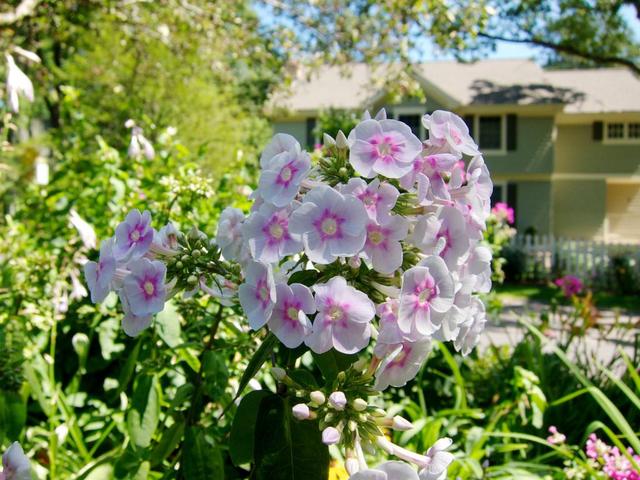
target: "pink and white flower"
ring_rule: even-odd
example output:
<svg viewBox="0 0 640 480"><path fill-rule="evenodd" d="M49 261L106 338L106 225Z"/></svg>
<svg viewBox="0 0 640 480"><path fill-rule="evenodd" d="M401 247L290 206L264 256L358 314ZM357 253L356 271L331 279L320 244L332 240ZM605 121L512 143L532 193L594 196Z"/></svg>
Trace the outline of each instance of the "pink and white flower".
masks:
<svg viewBox="0 0 640 480"><path fill-rule="evenodd" d="M446 451L452 444L452 439L445 437L436 441L427 451L425 455L429 460L429 464L419 471L419 480L446 480L447 472L449 466L455 459L454 455Z"/></svg>
<svg viewBox="0 0 640 480"><path fill-rule="evenodd" d="M304 341L314 353L323 353L333 348L342 353L350 354L358 352L367 346L371 335L371 327L370 323L375 314L375 306L367 295L348 285L343 277L338 276L332 278L327 283L314 286L316 308L318 312L313 323L312 332Z"/></svg>
<svg viewBox="0 0 640 480"><path fill-rule="evenodd" d="M459 152L470 156L479 155L478 146L470 135L468 127L463 119L451 112L438 110L430 114L424 115L422 120L423 124L429 131L429 140L437 145L441 145L445 143L455 152Z"/></svg>
<svg viewBox="0 0 640 480"><path fill-rule="evenodd" d="M225 259L237 261L241 259L243 246L242 235L242 225L245 219L243 212L239 209L231 207L227 207L222 212L219 219L216 238L216 242L220 249Z"/></svg>
<svg viewBox="0 0 640 480"><path fill-rule="evenodd" d="M119 291L119 295L123 308L125 314L121 322L122 328L126 335L132 337L136 337L144 330L150 327L154 316L150 314L146 315L135 315L131 310L129 301L123 291Z"/></svg>
<svg viewBox="0 0 640 480"><path fill-rule="evenodd" d="M113 252L113 238L102 241L100 252L99 262L89 261L84 265L85 278L89 287L92 303L98 303L103 301L111 290L111 285L116 269L116 259Z"/></svg>
<svg viewBox="0 0 640 480"><path fill-rule="evenodd" d="M342 256L352 256L359 252L364 245L366 236L365 225L368 218L363 204L357 199L350 195L343 195L330 187L326 186L317 186L304 197L304 203L292 213L289 223L289 233L302 239L306 253L311 261L322 264L328 264Z"/></svg>
<svg viewBox="0 0 640 480"><path fill-rule="evenodd" d="M114 253L118 259L127 260L134 260L143 256L148 252L155 235L154 229L150 226L151 216L149 212L145 211L141 214L139 210L135 209L128 213L124 221L117 226L115 232L115 238Z"/></svg>
<svg viewBox="0 0 640 480"><path fill-rule="evenodd" d="M300 152L300 145L294 137L288 134L282 133L278 133L273 136L271 141L264 149L260 158L260 164L261 168L265 169L274 157L284 152Z"/></svg>
<svg viewBox="0 0 640 480"><path fill-rule="evenodd" d="M376 310L379 318L379 330L375 353L378 357L382 358L385 353L378 354L378 348L390 345L395 346L401 343L405 337L398 324L398 316L399 300L390 298L385 302L379 305Z"/></svg>
<svg viewBox="0 0 640 480"><path fill-rule="evenodd" d="M247 242L252 256L257 260L266 263L276 263L286 256L300 252L303 244L298 240L291 237L288 226L290 213L288 209L279 209L267 204L263 204L258 211L251 214L244 223L242 230L244 238Z"/></svg>
<svg viewBox="0 0 640 480"><path fill-rule="evenodd" d="M258 262L250 261L246 267L245 276L245 283L241 284L238 291L240 304L248 318L250 326L253 330L257 330L266 324L270 317L274 308L276 300L276 289L271 266Z"/></svg>
<svg viewBox="0 0 640 480"><path fill-rule="evenodd" d="M386 389L388 386L401 387L414 378L422 366L428 355L431 349L431 340L427 339L414 342L404 340L398 345L386 345L386 356L377 371L374 388L381 391ZM376 355L381 353L380 349L376 349Z"/></svg>
<svg viewBox="0 0 640 480"><path fill-rule="evenodd" d="M400 185L407 190L414 189L416 182L425 184L434 183L440 186L439 197L446 195L446 185L442 178L442 174L450 172L460 156L449 153L434 153L417 157L413 162L411 171L400 179Z"/></svg>
<svg viewBox="0 0 640 480"><path fill-rule="evenodd" d="M18 442L14 442L2 456L2 460L3 470L0 474L0 480L32 480L30 463L21 446Z"/></svg>
<svg viewBox="0 0 640 480"><path fill-rule="evenodd" d="M167 294L165 282L166 274L166 267L164 263L159 261L150 261L147 257L132 261L128 265L130 273L124 280L121 295L126 298L126 302L131 313L136 316L141 317L158 313L163 310Z"/></svg>
<svg viewBox="0 0 640 480"><path fill-rule="evenodd" d="M384 274L392 274L402 265L403 257L403 250L400 242L406 238L408 231L409 223L407 219L401 216L396 215L390 216L381 219L380 223L370 220L366 227L367 235L366 241L364 247L364 251L371 260L373 269Z"/></svg>
<svg viewBox="0 0 640 480"><path fill-rule="evenodd" d="M452 306L455 293L453 278L442 258L431 256L426 258L416 266L406 271L403 275L398 318L400 328L405 334L417 339L432 335L438 328L443 317Z"/></svg>
<svg viewBox="0 0 640 480"><path fill-rule="evenodd" d="M359 471L349 477L349 480L419 480L418 473L406 463L397 461L388 461L372 469L367 469Z"/></svg>
<svg viewBox="0 0 640 480"><path fill-rule="evenodd" d="M438 255L443 258L449 269L456 269L470 247L470 240L468 236L466 223L462 214L454 207L445 206L439 208L436 214L423 216L418 221L412 235L412 241L425 255Z"/></svg>
<svg viewBox="0 0 640 480"><path fill-rule="evenodd" d="M415 136L407 125L396 120L379 120L369 119L361 122L350 132L349 137L350 151L349 162L358 173L364 177L371 178L378 174L391 178L400 178L411 171L414 159L419 155L423 147L421 141Z"/></svg>
<svg viewBox="0 0 640 480"><path fill-rule="evenodd" d="M304 340L311 331L311 323L307 315L315 313L316 308L311 291L306 286L296 283L289 285L283 283L276 285L276 303L268 322L268 327L283 344L288 348L296 348L302 344Z"/></svg>
<svg viewBox="0 0 640 480"><path fill-rule="evenodd" d="M454 348L464 356L468 355L478 342L480 335L484 330L487 321L485 307L481 300L472 296L470 306L467 313L467 319L460 327L459 333L454 341Z"/></svg>
<svg viewBox="0 0 640 480"><path fill-rule="evenodd" d="M307 175L311 167L311 160L309 154L305 152L295 151L285 151L273 157L263 169L259 181L259 186L257 192L264 201L274 205L279 208L289 205L294 199L298 193L299 187L302 181Z"/></svg>
<svg viewBox="0 0 640 480"><path fill-rule="evenodd" d="M347 184L341 188L341 193L353 195L362 202L370 218L374 220L380 220L388 215L394 207L399 195L398 190L392 185L386 182L381 182L376 178L368 184L361 178L351 178Z"/></svg>

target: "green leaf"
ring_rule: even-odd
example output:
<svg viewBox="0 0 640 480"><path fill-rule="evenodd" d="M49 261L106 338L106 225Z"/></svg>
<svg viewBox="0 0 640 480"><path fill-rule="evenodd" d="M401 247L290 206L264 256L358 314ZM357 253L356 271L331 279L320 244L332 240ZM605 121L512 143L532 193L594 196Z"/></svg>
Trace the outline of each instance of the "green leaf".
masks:
<svg viewBox="0 0 640 480"><path fill-rule="evenodd" d="M185 438L182 449L181 467L181 472L184 478L191 480L201 480L224 479L224 469L223 458L220 450L213 445L207 437L203 428L199 427L189 427L186 431Z"/></svg>
<svg viewBox="0 0 640 480"><path fill-rule="evenodd" d="M302 386L309 390L314 390L319 387L318 383L316 379L310 371L303 369L296 369L288 372L289 377Z"/></svg>
<svg viewBox="0 0 640 480"><path fill-rule="evenodd" d="M182 343L181 336L181 328L180 321L181 317L174 303L171 301L165 304L164 310L156 315L155 327L158 334L168 346L174 348Z"/></svg>
<svg viewBox="0 0 640 480"><path fill-rule="evenodd" d="M181 441L185 428L185 424L183 420L180 420L167 429L163 434L159 442L153 450L150 457L152 461L151 466L154 467L161 465L164 460L174 451Z"/></svg>
<svg viewBox="0 0 640 480"><path fill-rule="evenodd" d="M8 392L0 391L0 443L3 443L3 436L9 441L13 441L19 437L21 432L25 425L26 421L26 402L18 392Z"/></svg>
<svg viewBox="0 0 640 480"><path fill-rule="evenodd" d="M262 400L258 417L260 422L256 425L255 442L255 469L251 478L255 480L326 480L328 476L329 463L330 459L328 449L322 442L317 422L313 421L299 421L294 419L291 414L291 407L287 402L277 395L270 395Z"/></svg>
<svg viewBox="0 0 640 480"><path fill-rule="evenodd" d="M118 387L113 394L114 398L118 398L121 392L126 390L133 374L137 363L142 343L142 339L139 337L131 350L126 356L126 360L120 372L118 380Z"/></svg>
<svg viewBox="0 0 640 480"><path fill-rule="evenodd" d="M320 370L327 384L332 383L336 378L339 372L347 369L351 364L357 360L357 355L349 355L338 352L333 349L325 353L321 354L313 353L314 362Z"/></svg>
<svg viewBox="0 0 640 480"><path fill-rule="evenodd" d="M202 361L202 368L204 380L204 386L209 397L216 399L224 395L225 390L229 374L224 357L220 354L210 350L209 350L204 353Z"/></svg>
<svg viewBox="0 0 640 480"><path fill-rule="evenodd" d="M137 382L132 401L132 406L127 417L127 426L132 443L135 447L144 448L149 446L158 424L160 409L160 393L157 377L147 375L140 378Z"/></svg>
<svg viewBox="0 0 640 480"><path fill-rule="evenodd" d="M229 452L232 462L237 466L254 461L254 445L255 431L260 405L263 399L271 395L268 391L261 390L250 392L243 397L235 413L230 435L229 446Z"/></svg>
<svg viewBox="0 0 640 480"><path fill-rule="evenodd" d="M316 282L319 276L319 272L314 270L304 270L295 272L289 277L288 284L299 283L309 287L313 286Z"/></svg>

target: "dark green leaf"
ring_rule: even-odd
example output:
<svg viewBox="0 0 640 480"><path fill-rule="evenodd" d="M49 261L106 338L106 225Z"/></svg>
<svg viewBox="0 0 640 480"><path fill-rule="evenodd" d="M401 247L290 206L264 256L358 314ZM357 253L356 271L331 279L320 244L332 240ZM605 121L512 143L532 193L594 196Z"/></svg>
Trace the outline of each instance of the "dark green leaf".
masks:
<svg viewBox="0 0 640 480"><path fill-rule="evenodd" d="M228 371L224 357L220 354L209 350L204 353L202 361L202 367L205 389L209 397L216 399L220 397L224 394L228 378Z"/></svg>
<svg viewBox="0 0 640 480"><path fill-rule="evenodd" d="M303 270L295 272L289 277L288 284L299 283L304 285L310 287L315 284L320 272L313 270Z"/></svg>
<svg viewBox="0 0 640 480"><path fill-rule="evenodd" d="M325 353L321 354L313 353L314 361L320 370L327 384L332 383L335 379L340 371L346 370L351 364L357 360L357 355L349 355L338 352L333 349Z"/></svg>
<svg viewBox="0 0 640 480"><path fill-rule="evenodd" d="M303 387L309 390L313 390L318 388L318 383L316 379L310 371L303 369L296 369L288 372L289 377Z"/></svg>
<svg viewBox="0 0 640 480"><path fill-rule="evenodd" d="M153 450L150 458L152 462L151 466L154 467L161 465L164 460L173 452L180 442L184 433L185 425L184 421L180 420L167 429L163 434L160 441Z"/></svg>
<svg viewBox="0 0 640 480"><path fill-rule="evenodd" d="M18 392L0 391L0 443L2 443L3 436L9 441L13 441L19 437L21 432L25 425L26 421L26 402Z"/></svg>
<svg viewBox="0 0 640 480"><path fill-rule="evenodd" d="M272 394L266 391L260 390L250 392L242 398L235 414L231 430L229 444L229 453L233 463L237 466L252 462L254 458L254 441L256 424L262 399Z"/></svg>
<svg viewBox="0 0 640 480"><path fill-rule="evenodd" d="M160 409L160 393L157 378L154 376L143 376L137 382L132 401L132 406L127 417L127 425L133 446L143 448L148 447L157 427Z"/></svg>
<svg viewBox="0 0 640 480"><path fill-rule="evenodd" d="M213 445L207 437L204 430L200 427L190 427L186 429L185 438L182 449L181 468L182 477L189 480L224 480L224 475L223 458L220 450Z"/></svg>
<svg viewBox="0 0 640 480"><path fill-rule="evenodd" d="M262 400L255 432L255 469L251 479L260 480L327 480L330 459L328 449L322 442L317 422L313 421L299 421L294 419L291 414L291 407L287 402L277 395L271 395Z"/></svg>

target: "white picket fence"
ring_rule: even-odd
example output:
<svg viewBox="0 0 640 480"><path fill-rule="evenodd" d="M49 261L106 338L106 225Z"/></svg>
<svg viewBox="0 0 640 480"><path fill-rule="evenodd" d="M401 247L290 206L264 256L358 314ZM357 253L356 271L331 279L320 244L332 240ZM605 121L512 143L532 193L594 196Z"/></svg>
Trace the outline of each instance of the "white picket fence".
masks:
<svg viewBox="0 0 640 480"><path fill-rule="evenodd" d="M568 274L575 275L588 282L590 281L607 283L610 272L611 259L617 255L623 255L633 259L636 266L640 270L640 245L636 244L610 243L588 240L577 240L562 238L557 238L552 235L532 235L518 234L511 239L510 246L514 249L525 253L525 277L539 279L552 279L561 274Z"/></svg>

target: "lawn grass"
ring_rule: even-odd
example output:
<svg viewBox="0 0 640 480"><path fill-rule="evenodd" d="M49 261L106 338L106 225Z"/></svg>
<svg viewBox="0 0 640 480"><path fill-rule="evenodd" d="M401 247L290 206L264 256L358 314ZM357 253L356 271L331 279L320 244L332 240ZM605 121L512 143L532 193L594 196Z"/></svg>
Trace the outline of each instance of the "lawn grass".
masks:
<svg viewBox="0 0 640 480"><path fill-rule="evenodd" d="M519 299L537 302L549 303L553 297L557 295L557 289L547 285L528 285L506 284L504 285L497 285L494 289L499 298L510 299ZM615 294L606 292L594 292L594 302L597 307L603 309L619 309L624 312L640 314L640 296Z"/></svg>

